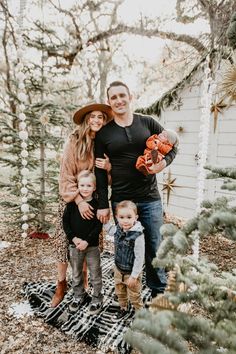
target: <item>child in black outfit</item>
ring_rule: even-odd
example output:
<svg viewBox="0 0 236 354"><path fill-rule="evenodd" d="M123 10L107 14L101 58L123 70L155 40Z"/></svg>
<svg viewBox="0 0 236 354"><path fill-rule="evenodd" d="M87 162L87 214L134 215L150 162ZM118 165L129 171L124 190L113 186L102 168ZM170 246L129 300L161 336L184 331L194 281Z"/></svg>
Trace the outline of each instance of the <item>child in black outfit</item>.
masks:
<svg viewBox="0 0 236 354"><path fill-rule="evenodd" d="M72 269L72 284L74 292L74 298L69 307L70 312L76 312L82 303L84 302L88 295L84 288L83 277L83 264L85 258L89 270L91 283L93 287L93 291L92 300L89 309L90 314L95 314L101 311L103 298L102 291L102 274L100 260L100 252L98 247L99 243L99 235L102 229L102 223L96 218L97 202L93 197L93 193L96 188L96 182L95 175L86 169L78 174L78 187L83 200L87 201L93 208L94 216L92 219L83 219L75 202L68 203L65 209L63 217L63 227L69 241L70 262Z"/></svg>

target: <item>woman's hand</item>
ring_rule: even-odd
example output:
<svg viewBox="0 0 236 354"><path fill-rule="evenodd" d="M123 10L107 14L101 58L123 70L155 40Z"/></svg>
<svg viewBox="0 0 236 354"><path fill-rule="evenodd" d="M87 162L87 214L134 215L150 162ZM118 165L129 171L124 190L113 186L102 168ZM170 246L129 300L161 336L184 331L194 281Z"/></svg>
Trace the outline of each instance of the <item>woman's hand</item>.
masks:
<svg viewBox="0 0 236 354"><path fill-rule="evenodd" d="M94 217L93 208L90 204L85 201L80 201L78 205L78 208L81 215L83 219L92 219Z"/></svg>
<svg viewBox="0 0 236 354"><path fill-rule="evenodd" d="M99 168L106 170L108 172L110 172L112 168L110 161L107 155L104 152L104 157L106 158L102 159L104 158L96 158L95 161L95 165L98 169Z"/></svg>
<svg viewBox="0 0 236 354"><path fill-rule="evenodd" d="M107 223L109 221L110 215L110 209L108 208L106 209L98 209L97 212L97 219L102 223Z"/></svg>

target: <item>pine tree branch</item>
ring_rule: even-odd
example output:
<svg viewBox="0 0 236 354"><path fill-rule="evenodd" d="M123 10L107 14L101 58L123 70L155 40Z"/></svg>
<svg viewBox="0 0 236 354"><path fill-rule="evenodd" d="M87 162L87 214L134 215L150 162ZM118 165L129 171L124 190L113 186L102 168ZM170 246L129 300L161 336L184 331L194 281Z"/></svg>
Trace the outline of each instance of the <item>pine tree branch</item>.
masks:
<svg viewBox="0 0 236 354"><path fill-rule="evenodd" d="M232 179L236 179L236 170L235 168L227 167L223 168L219 167L205 166L205 168L209 170L213 173L220 178L222 178L227 177Z"/></svg>

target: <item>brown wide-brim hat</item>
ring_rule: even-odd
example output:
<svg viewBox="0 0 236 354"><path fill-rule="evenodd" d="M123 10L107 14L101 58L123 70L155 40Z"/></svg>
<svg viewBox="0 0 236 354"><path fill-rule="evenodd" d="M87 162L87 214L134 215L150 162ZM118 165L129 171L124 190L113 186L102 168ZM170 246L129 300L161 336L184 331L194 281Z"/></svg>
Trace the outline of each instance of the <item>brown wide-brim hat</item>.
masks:
<svg viewBox="0 0 236 354"><path fill-rule="evenodd" d="M114 118L113 117L113 116L111 107L109 105L97 103L91 103L93 104L89 104L81 108L77 111L75 113L73 117L73 121L77 124L80 125L83 121L85 117L85 115L93 111L101 111L101 112L106 114L107 115L107 119L106 123Z"/></svg>

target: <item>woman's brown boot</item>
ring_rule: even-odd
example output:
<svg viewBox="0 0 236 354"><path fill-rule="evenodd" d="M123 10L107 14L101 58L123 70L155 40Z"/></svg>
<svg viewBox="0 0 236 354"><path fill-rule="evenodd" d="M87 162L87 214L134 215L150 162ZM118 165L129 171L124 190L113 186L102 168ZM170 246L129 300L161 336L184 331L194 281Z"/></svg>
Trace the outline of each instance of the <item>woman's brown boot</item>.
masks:
<svg viewBox="0 0 236 354"><path fill-rule="evenodd" d="M67 289L67 282L65 278L63 281L58 281L56 291L52 299L51 306L52 307L56 307L63 299L66 293Z"/></svg>

